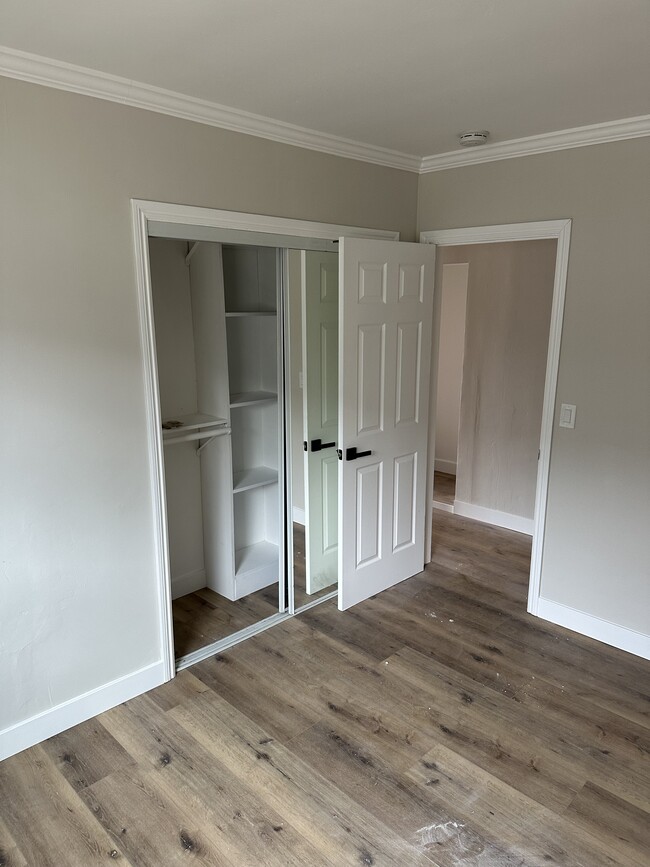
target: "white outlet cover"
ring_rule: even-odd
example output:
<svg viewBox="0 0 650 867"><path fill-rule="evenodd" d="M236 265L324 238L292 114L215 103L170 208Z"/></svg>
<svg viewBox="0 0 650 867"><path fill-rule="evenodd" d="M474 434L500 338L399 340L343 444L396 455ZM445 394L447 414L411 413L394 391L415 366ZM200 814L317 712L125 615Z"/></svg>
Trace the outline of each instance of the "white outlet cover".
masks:
<svg viewBox="0 0 650 867"><path fill-rule="evenodd" d="M575 427L576 405L562 404L560 409L559 426L561 427L573 429Z"/></svg>

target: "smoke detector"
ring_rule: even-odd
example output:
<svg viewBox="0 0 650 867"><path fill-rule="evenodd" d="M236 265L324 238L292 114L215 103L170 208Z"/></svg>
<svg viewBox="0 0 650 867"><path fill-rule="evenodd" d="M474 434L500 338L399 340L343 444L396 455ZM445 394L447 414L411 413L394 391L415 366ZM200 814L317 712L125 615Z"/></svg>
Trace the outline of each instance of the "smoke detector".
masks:
<svg viewBox="0 0 650 867"><path fill-rule="evenodd" d="M459 142L461 146L469 147L472 146L482 145L486 143L490 133L486 130L480 130L478 131L468 131L464 132L459 135Z"/></svg>

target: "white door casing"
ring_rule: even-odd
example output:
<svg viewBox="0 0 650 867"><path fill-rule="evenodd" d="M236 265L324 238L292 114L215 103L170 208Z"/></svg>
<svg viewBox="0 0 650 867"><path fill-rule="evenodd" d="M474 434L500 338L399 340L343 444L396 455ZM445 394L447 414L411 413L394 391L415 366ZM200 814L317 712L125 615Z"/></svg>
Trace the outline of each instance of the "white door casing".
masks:
<svg viewBox="0 0 650 867"><path fill-rule="evenodd" d="M338 432L338 255L331 252L302 251L301 260L302 271L303 397L304 440L307 446L304 456L306 530L305 539L306 571L306 593L311 594L336 583L338 566L338 460L336 451Z"/></svg>
<svg viewBox="0 0 650 867"><path fill-rule="evenodd" d="M424 563L429 395L435 249L420 244L341 238L339 245L339 444L340 454L339 515L339 609L345 609L423 570ZM355 448L362 455L355 459L348 451Z"/></svg>
<svg viewBox="0 0 650 867"><path fill-rule="evenodd" d="M492 243L554 238L558 241L543 405L538 467L529 588L528 593L528 613L539 616L542 564L546 519L547 498L549 481L551 444L557 389L560 350L563 322L571 231L571 219L461 228L457 229L424 231L420 235L420 242L440 246ZM435 419L431 418L430 433L429 490L427 531L429 535L428 544L428 562L431 556L432 509L434 474ZM583 627L579 626L576 631L583 632ZM438 369L436 357L434 367ZM622 646L613 641L614 646Z"/></svg>
<svg viewBox="0 0 650 867"><path fill-rule="evenodd" d="M400 234L394 231L296 220L277 217L136 199L131 199L131 205L141 339L149 449L148 454L154 539L154 568L158 590L158 612L162 670L161 683L173 677L176 670L164 481L162 433L160 426L160 414L148 244L148 237L162 237L223 242L226 231L228 240L233 240L232 232L239 232L242 243L262 244L272 238L275 247L318 248L319 241L336 241L343 235L396 240ZM249 635L269 627L266 622L244 631L231 642L236 643ZM215 654L217 647L209 645L192 660L196 662ZM288 613L277 615L278 621L293 616L293 600ZM57 733L52 729L25 746ZM85 717L74 720L71 715L66 728ZM97 714L107 708L99 707ZM146 688L158 685L151 682Z"/></svg>

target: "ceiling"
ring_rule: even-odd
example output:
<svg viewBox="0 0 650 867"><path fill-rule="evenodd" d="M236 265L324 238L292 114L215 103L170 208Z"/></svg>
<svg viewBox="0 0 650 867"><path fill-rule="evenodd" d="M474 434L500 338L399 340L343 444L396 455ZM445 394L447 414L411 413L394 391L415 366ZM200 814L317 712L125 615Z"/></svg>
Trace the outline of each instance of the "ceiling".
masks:
<svg viewBox="0 0 650 867"><path fill-rule="evenodd" d="M650 114L650 0L318 0L70 0L2 0L0 7L0 43L7 47L89 68L340 137L421 157L455 150L459 131L488 128L491 143Z"/></svg>

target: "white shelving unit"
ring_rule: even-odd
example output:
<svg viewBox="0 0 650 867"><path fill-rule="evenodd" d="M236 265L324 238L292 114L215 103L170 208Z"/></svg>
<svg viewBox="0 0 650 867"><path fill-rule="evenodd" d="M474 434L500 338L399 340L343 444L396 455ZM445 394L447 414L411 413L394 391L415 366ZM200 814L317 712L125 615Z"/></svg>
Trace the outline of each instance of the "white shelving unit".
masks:
<svg viewBox="0 0 650 867"><path fill-rule="evenodd" d="M189 441L193 441L226 434L230 432L228 419L209 415L204 413L194 413L186 415L180 415L172 419L163 420L162 426L163 444L166 446Z"/></svg>
<svg viewBox="0 0 650 867"><path fill-rule="evenodd" d="M261 466L238 471L233 473L233 494L241 493L255 488L278 483L278 470L267 467Z"/></svg>
<svg viewBox="0 0 650 867"><path fill-rule="evenodd" d="M241 392L232 394L230 398L230 408L243 407L258 404L277 401L277 394L272 392L264 391L253 391L249 392Z"/></svg>
<svg viewBox="0 0 650 867"><path fill-rule="evenodd" d="M283 535L278 518L281 508L279 477L280 453L278 390L277 253L269 248L223 246L230 403L233 435L233 502L235 550L235 581L238 591L250 592L280 580L280 540Z"/></svg>
<svg viewBox="0 0 650 867"><path fill-rule="evenodd" d="M283 500L281 438L277 256L275 249L201 242L186 263L187 244L183 241L150 238L150 256L165 469L165 481L172 595L176 598L206 586L229 600L236 600L279 581L283 552Z"/></svg>
<svg viewBox="0 0 650 867"><path fill-rule="evenodd" d="M271 316L275 316L277 315L275 311L264 311L260 310L258 311L226 311L226 318L256 317Z"/></svg>

